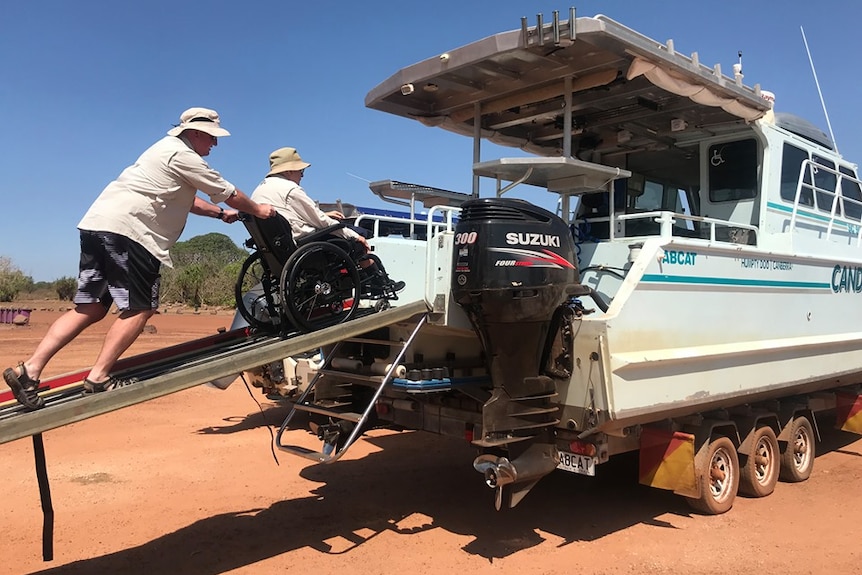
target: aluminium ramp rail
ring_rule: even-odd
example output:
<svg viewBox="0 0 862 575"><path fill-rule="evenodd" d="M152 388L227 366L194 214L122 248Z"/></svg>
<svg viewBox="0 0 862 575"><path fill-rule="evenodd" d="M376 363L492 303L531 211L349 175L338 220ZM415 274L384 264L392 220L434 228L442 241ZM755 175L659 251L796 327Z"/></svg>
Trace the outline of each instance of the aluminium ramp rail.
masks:
<svg viewBox="0 0 862 575"><path fill-rule="evenodd" d="M297 354L335 343L344 339L358 336L378 328L407 320L418 314L425 314L430 310L424 300L418 300L314 332L290 337L285 340L275 335L250 349L241 349L224 356L194 362L174 370L134 384L104 393L80 398L31 412L24 413L0 422L0 444L33 435L190 388L227 375L238 373Z"/></svg>

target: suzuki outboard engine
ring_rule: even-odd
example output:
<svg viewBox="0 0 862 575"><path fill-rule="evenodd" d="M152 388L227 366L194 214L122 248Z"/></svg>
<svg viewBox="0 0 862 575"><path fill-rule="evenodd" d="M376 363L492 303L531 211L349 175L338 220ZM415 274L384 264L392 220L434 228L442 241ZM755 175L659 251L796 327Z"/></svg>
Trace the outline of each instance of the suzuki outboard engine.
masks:
<svg viewBox="0 0 862 575"><path fill-rule="evenodd" d="M574 244L568 226L557 215L522 200L491 198L465 201L456 229L452 295L467 313L482 343L493 385L492 397L483 406L483 435L473 442L492 452L507 451L508 458L491 453L478 457L473 466L485 475L488 485L497 489L497 508L514 506L538 480L556 467L558 456L553 440L553 429L558 422L555 384L552 378L542 374L542 359L555 311L563 305L579 283Z"/></svg>

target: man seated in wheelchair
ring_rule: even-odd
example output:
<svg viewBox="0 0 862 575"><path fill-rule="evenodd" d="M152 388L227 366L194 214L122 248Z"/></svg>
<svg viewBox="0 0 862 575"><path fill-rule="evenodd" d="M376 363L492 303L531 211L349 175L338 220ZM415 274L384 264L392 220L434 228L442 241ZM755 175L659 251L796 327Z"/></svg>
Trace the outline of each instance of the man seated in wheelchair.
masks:
<svg viewBox="0 0 862 575"><path fill-rule="evenodd" d="M323 212L301 187L300 182L305 170L311 164L302 160L295 148L285 147L270 153L270 171L251 195L253 201L269 203L289 222L294 241L301 242L304 237L323 229L339 224L344 215L337 211ZM371 253L365 234L366 230L344 225L322 239L340 240L346 243L346 251L361 267L360 279L363 295L372 298L397 298L396 293L405 288L405 282L390 279L378 257Z"/></svg>

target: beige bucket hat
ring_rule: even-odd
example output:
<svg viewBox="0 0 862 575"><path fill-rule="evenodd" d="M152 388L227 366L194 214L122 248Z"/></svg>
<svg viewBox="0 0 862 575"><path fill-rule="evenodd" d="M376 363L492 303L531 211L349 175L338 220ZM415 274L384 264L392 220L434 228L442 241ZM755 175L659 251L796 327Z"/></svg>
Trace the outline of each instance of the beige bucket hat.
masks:
<svg viewBox="0 0 862 575"><path fill-rule="evenodd" d="M270 155L270 164L271 170L267 175L273 175L289 171L303 170L312 164L303 161L295 148L289 147L285 147L273 151Z"/></svg>
<svg viewBox="0 0 862 575"><path fill-rule="evenodd" d="M198 107L194 107L183 112L180 117L180 123L168 131L167 134L173 136L179 136L184 130L191 129L201 131L216 137L222 137L229 136L230 132L220 126L220 121L218 113L214 110Z"/></svg>

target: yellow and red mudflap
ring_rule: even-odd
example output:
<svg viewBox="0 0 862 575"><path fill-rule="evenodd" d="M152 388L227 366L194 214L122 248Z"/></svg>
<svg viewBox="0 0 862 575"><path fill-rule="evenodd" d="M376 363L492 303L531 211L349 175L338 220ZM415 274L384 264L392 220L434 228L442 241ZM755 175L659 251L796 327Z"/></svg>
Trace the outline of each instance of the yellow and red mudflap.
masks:
<svg viewBox="0 0 862 575"><path fill-rule="evenodd" d="M841 430L858 434L862 434L862 395L852 393L838 392L836 395L836 428Z"/></svg>
<svg viewBox="0 0 862 575"><path fill-rule="evenodd" d="M670 490L682 495L697 496L698 489L695 471L695 435L656 428L644 427L641 432L639 454L639 480L641 484L661 489Z"/></svg>

